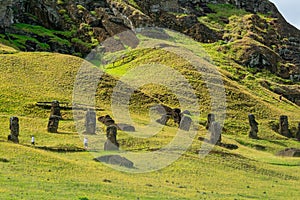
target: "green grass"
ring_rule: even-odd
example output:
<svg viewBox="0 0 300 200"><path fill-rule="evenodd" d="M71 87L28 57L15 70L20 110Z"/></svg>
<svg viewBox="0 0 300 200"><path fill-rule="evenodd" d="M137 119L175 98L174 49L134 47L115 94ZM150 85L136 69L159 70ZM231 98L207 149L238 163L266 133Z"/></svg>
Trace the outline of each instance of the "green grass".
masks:
<svg viewBox="0 0 300 200"><path fill-rule="evenodd" d="M10 54L18 52L17 51L17 50L12 47L8 46L5 45L0 43L0 54Z"/></svg>
<svg viewBox="0 0 300 200"><path fill-rule="evenodd" d="M68 31L66 33L62 31L56 31L50 30L44 27L40 26L25 24L20 23L18 24L14 24L14 28L21 30L27 33L35 34L42 37L48 37L50 38L50 42L56 42L62 45L70 46L71 45L69 41L65 39L63 39L57 36L56 34L60 34L64 35L69 34L71 33Z"/></svg>
<svg viewBox="0 0 300 200"><path fill-rule="evenodd" d="M210 13L205 16L199 17L198 20L206 25L211 28L215 30L223 30L226 25L226 24L230 17L235 16L240 17L247 14L249 12L245 12L247 11L241 9L237 9L234 5L228 4L208 4L208 6L213 12L214 13Z"/></svg>
<svg viewBox="0 0 300 200"><path fill-rule="evenodd" d="M162 169L148 173L135 174L118 171L103 164L93 161L94 155L103 154L94 150L92 153L79 151L83 148L82 137L77 132L71 111L62 111L64 120L60 121L58 135L46 131L50 111L34 106L37 101L50 101L56 99L62 102L72 102L73 86L78 70L83 62L82 59L71 56L49 53L17 53L0 55L0 92L0 199L131 199L292 199L300 195L298 184L300 177L299 172L300 160L296 158L284 158L273 155L278 151L288 147L300 147L299 142L281 136L272 130L270 120L278 121L280 114L289 115L290 127L295 128L299 119L299 108L287 101L278 102L277 95L259 85L262 78L275 82L279 81L266 72L256 74L230 60L225 54L216 51L222 44L201 45L210 56L212 61L203 54L204 58L217 66L220 71L225 87L227 105L225 126L222 137L225 144L237 144L239 149L231 150L220 147L214 147L213 151L202 160L197 153L203 143L197 138L206 136L205 124L206 116L210 111L211 100L203 77L210 73L201 73L194 69L191 64L176 54L157 48L143 48L139 50L126 50L113 55L105 55L108 60L116 60L114 65L101 66L109 75L103 75L96 94L96 105L105 111L98 111L96 115L112 114L110 97L118 79L131 70L144 64L159 63L179 71L192 85L200 99L200 124L195 126L198 130L191 146L177 161ZM149 116L146 110L155 103L162 102L175 107L178 103L168 88L154 84L141 86L139 91L131 97L131 115L137 129L136 136L148 136L140 129L149 123ZM173 139L177 129L174 123L170 123L155 135L142 138L119 131L118 139L122 149L142 153L150 152L165 145ZM8 124L10 116L18 116L20 120L20 144L13 144L6 141L9 133ZM259 123L259 140L248 139L249 130L247 116L251 111ZM172 40L198 54L204 53L198 49L200 44L175 35ZM97 136L89 136L91 147L102 148L96 139L104 136L104 126L97 122ZM30 135L35 135L36 147L30 145ZM66 152L55 152L50 149L66 149ZM256 150L257 145L264 146L266 150ZM90 79L97 77L97 73L90 75ZM148 164L139 162L138 168Z"/></svg>

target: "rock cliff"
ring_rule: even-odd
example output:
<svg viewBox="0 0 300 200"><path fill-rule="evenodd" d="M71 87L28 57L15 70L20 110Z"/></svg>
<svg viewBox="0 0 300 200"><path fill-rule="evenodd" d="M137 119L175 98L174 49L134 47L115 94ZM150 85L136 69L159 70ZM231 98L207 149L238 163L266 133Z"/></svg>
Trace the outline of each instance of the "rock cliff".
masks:
<svg viewBox="0 0 300 200"><path fill-rule="evenodd" d="M222 41L227 45L219 48L225 54L230 50L237 53L231 58L243 66L254 68L266 69L279 76L287 79L294 75L300 75L300 31L285 21L275 6L267 0L137 0L133 1L126 0L122 1L116 0L75 0L0 0L0 42L9 44L23 51L50 51L84 56L105 39L123 31L139 27L158 26L172 29L186 34L200 42L211 43Z"/></svg>

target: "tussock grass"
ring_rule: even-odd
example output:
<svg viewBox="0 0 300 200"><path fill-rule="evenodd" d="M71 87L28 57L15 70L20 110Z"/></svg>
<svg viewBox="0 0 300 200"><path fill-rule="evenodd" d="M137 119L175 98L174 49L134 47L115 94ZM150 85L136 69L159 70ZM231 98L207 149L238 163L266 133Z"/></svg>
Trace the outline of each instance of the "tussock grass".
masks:
<svg viewBox="0 0 300 200"><path fill-rule="evenodd" d="M154 172L143 174L133 174L116 171L101 163L93 162L93 155L87 152L71 151L73 149L82 149L82 135L78 135L71 111L62 111L64 120L60 121L59 134L48 133L46 129L50 111L35 107L35 102L57 100L71 103L74 83L78 70L83 62L80 58L58 54L46 53L26 53L0 54L0 82L0 166L1 199L104 199L238 199L292 199L299 195L298 184L300 178L298 170L300 164L299 159L275 157L274 153L287 147L299 147L299 142L281 136L273 131L269 121L277 120L282 113L289 116L291 127L296 127L299 117L299 108L287 101L279 102L276 95L259 84L265 73L257 75L233 62L222 53L215 54L218 43L211 45L204 45L205 50L211 57L221 74L225 88L227 107L223 138L223 143L239 145L239 149L231 150L217 146L204 159L200 159L198 153L203 143L198 137L207 137L205 126L206 117L210 110L211 99L203 76L209 75L196 70L187 62L175 54L159 49L145 49L125 53L127 59L117 61L114 66L110 65L103 68L108 74L102 75L96 95L96 105L105 111L97 111L97 116L108 114L112 114L110 98L114 88L120 78L130 70L147 63L160 63L178 71L189 81L200 100L200 123L192 127L198 130L196 136L187 152L170 166ZM136 127L139 128L149 124L148 108L157 103L164 103L173 107L178 106L177 99L169 89L160 85L149 84L141 86L131 98L131 115ZM163 147L173 139L178 128L171 122L159 132L149 137L138 131L132 135L122 131L118 131L118 139L123 150L139 152L149 152ZM10 116L18 116L20 120L20 144L14 144L6 141ZM259 123L259 140L248 139L248 122L247 116L251 111ZM95 138L104 137L105 126L97 122L97 134ZM36 136L36 148L30 145L30 135ZM67 149L66 152L47 151L47 149ZM270 75L263 78L274 80ZM262 150L256 148L260 146L266 147ZM196 48L192 42L188 46ZM210 74L213 79L215 74ZM137 135L145 137L134 137ZM188 44L182 41L183 45Z"/></svg>

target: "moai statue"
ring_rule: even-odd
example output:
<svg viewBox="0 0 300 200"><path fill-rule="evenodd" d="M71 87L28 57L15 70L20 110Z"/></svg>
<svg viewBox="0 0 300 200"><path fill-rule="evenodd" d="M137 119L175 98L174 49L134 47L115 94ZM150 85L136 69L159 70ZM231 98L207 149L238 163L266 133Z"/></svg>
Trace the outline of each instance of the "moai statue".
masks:
<svg viewBox="0 0 300 200"><path fill-rule="evenodd" d="M206 127L207 131L210 127L211 125L211 123L215 121L215 115L211 113L209 114L208 114Z"/></svg>
<svg viewBox="0 0 300 200"><path fill-rule="evenodd" d="M61 115L59 101L55 100L53 102L52 100L51 107L51 112L50 116L57 115L55 116L63 117Z"/></svg>
<svg viewBox="0 0 300 200"><path fill-rule="evenodd" d="M10 127L9 125L10 131L10 135L8 135L8 140L13 142L15 143L19 143L19 138L18 140L19 132L19 121L18 117L11 117L10 120Z"/></svg>
<svg viewBox="0 0 300 200"><path fill-rule="evenodd" d="M299 142L300 140L300 121L298 124L298 130L296 134L296 138Z"/></svg>
<svg viewBox="0 0 300 200"><path fill-rule="evenodd" d="M221 133L222 129L219 122L213 121L210 126L209 130L211 134L210 141L211 145L212 144L220 145L221 143Z"/></svg>
<svg viewBox="0 0 300 200"><path fill-rule="evenodd" d="M258 123L255 119L255 116L253 114L249 114L248 117L250 128L249 135L248 135L249 137L254 139L258 139L257 132L258 134Z"/></svg>
<svg viewBox="0 0 300 200"><path fill-rule="evenodd" d="M171 116L167 114L163 114L165 115L162 115L160 119L159 119L155 121L163 125L166 125L168 121L171 117Z"/></svg>
<svg viewBox="0 0 300 200"><path fill-rule="evenodd" d="M181 119L181 110L179 108L176 108L172 109L172 117L175 123L178 123L176 124L180 125Z"/></svg>
<svg viewBox="0 0 300 200"><path fill-rule="evenodd" d="M279 126L279 133L284 136L287 137L292 137L291 133L289 129L288 117L284 115L282 115L281 117L280 115Z"/></svg>
<svg viewBox="0 0 300 200"><path fill-rule="evenodd" d="M113 125L107 127L106 132L107 139L104 145L104 150L107 151L119 150L119 143L118 143L116 138L117 134L117 127Z"/></svg>
<svg viewBox="0 0 300 200"><path fill-rule="evenodd" d="M59 131L57 131L59 123L59 121L61 118L59 116L55 115L51 115L48 122L48 129L47 127L48 132L52 133L56 133Z"/></svg>
<svg viewBox="0 0 300 200"><path fill-rule="evenodd" d="M106 116L100 116L98 119L98 121L103 123L104 125L109 126L111 125L115 125L115 121L108 115L104 115Z"/></svg>
<svg viewBox="0 0 300 200"><path fill-rule="evenodd" d="M96 112L92 110L89 109L86 114L86 118L85 125L86 129L85 133L88 134L95 134L96 130Z"/></svg>
<svg viewBox="0 0 300 200"><path fill-rule="evenodd" d="M187 116L183 116L181 119L179 128L182 130L187 131L191 130L190 129L190 125L191 127L192 120L191 118Z"/></svg>

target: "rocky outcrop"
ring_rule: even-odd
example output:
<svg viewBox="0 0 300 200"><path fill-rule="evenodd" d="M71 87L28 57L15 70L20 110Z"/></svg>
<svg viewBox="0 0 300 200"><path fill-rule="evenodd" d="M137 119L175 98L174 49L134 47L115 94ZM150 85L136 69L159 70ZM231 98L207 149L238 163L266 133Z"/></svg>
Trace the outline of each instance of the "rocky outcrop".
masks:
<svg viewBox="0 0 300 200"><path fill-rule="evenodd" d="M12 0L0 0L0 28L2 29L6 27L9 27L12 23L13 25L14 18L12 6L13 6Z"/></svg>

